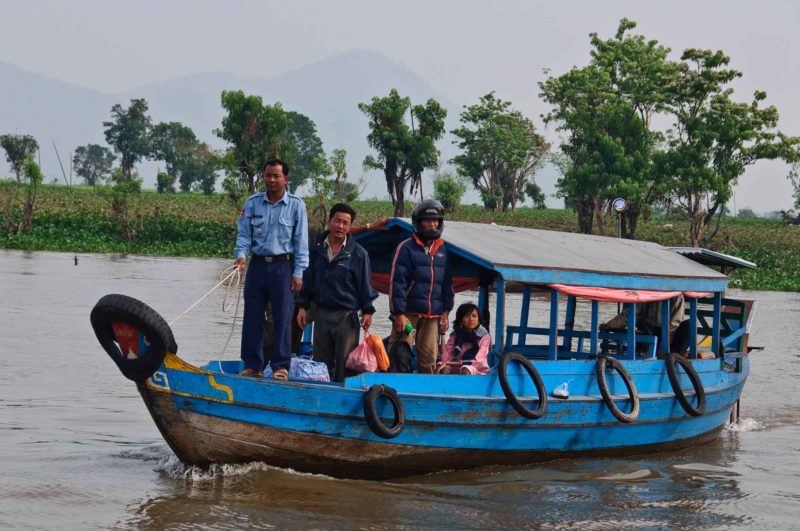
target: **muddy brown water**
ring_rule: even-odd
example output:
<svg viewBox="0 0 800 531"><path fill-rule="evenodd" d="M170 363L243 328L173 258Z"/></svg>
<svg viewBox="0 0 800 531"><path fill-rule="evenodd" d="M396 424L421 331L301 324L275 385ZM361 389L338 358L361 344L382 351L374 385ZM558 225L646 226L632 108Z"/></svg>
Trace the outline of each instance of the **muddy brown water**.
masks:
<svg viewBox="0 0 800 531"><path fill-rule="evenodd" d="M800 514L800 348L800 293L731 292L758 301L750 343L765 349L752 355L751 373L742 398L742 422L711 444L675 453L622 458L562 460L526 467L474 469L381 482L342 480L274 468L258 463L200 470L178 462L160 436L133 385L123 378L96 342L87 317L96 300L107 293L123 293L146 301L170 321L214 285L230 261L82 254L76 267L72 254L0 251L0 529L442 529L461 528L668 529L797 528ZM173 325L181 356L193 363L219 357L232 328L233 312L222 312L223 291L218 290ZM378 332L387 333L386 298L381 296L374 326ZM236 326L223 358L237 359L240 329ZM506 310L513 321L519 295L510 294ZM475 297L466 293L458 301Z"/></svg>

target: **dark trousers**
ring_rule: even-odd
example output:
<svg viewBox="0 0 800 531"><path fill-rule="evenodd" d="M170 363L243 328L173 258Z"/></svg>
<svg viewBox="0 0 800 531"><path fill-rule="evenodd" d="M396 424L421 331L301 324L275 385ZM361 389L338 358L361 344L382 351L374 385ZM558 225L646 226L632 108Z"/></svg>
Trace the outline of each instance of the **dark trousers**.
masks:
<svg viewBox="0 0 800 531"><path fill-rule="evenodd" d="M690 321L687 320L682 321L673 334L671 341L670 352L684 353L689 349L690 343Z"/></svg>
<svg viewBox="0 0 800 531"><path fill-rule="evenodd" d="M244 315L241 348L241 356L246 368L262 371L265 365L262 353L263 325L267 302L271 304L274 333L270 365L274 369L289 369L291 357L291 323L293 312L293 295L291 289L291 281L293 269L293 261L286 261L269 263L255 259L250 262L246 277L244 291Z"/></svg>
<svg viewBox="0 0 800 531"><path fill-rule="evenodd" d="M313 359L327 364L332 381L343 381L346 375L345 366L345 358L358 344L360 328L357 312L353 310L329 310L318 308L315 315L313 341Z"/></svg>

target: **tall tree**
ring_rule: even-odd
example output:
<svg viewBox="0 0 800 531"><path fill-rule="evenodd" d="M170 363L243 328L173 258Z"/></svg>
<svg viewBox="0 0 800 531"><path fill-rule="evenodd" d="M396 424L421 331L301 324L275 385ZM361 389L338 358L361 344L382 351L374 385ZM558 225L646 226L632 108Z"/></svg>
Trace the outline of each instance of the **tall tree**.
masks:
<svg viewBox="0 0 800 531"><path fill-rule="evenodd" d="M196 143L190 156L187 158L181 174L182 179L181 184L182 190L186 185L184 180L188 181L191 175L191 181L189 187L193 184L206 195L212 194L214 190L218 170L221 164L221 157L211 149L209 145L205 143Z"/></svg>
<svg viewBox="0 0 800 531"><path fill-rule="evenodd" d="M800 172L798 171L800 168L800 163L795 162L788 176L794 188L793 196L794 200L794 207L798 212L798 220L800 223Z"/></svg>
<svg viewBox="0 0 800 531"><path fill-rule="evenodd" d="M23 167L23 173L25 188L25 197L22 202L23 204L23 221L19 228L18 233L26 232L32 229L34 214L35 214L37 193L39 185L43 182L43 176L39 167L33 158L33 154L29 153L26 157Z"/></svg>
<svg viewBox="0 0 800 531"><path fill-rule="evenodd" d="M194 180L192 173L186 170L198 146L198 140L192 129L178 122L161 122L152 127L149 157L155 160L163 161L166 166L166 172L172 182L179 179L182 191L189 191Z"/></svg>
<svg viewBox="0 0 800 531"><path fill-rule="evenodd" d="M0 144L6 152L6 158L16 176L17 183L21 183L21 177L22 171L28 156L34 154L39 148L38 142L31 135L14 135L8 134L0 136Z"/></svg>
<svg viewBox="0 0 800 531"><path fill-rule="evenodd" d="M354 201L358 196L360 192L358 184L347 181L348 177L346 162L347 151L341 148L332 149L332 153L328 161L329 173L332 173L334 179L333 183L334 197L340 201L347 202Z"/></svg>
<svg viewBox="0 0 800 531"><path fill-rule="evenodd" d="M495 97L492 92L480 98L480 104L465 107L460 119L462 126L451 132L460 140L456 141L463 153L452 159L461 175L471 179L475 187L479 192L487 209L506 211L510 207L515 211L518 201L524 200L525 188L535 172L544 164L549 145L542 136L537 133L532 122L518 111L512 110L511 103Z"/></svg>
<svg viewBox="0 0 800 531"><path fill-rule="evenodd" d="M732 188L748 166L762 159L782 159L791 163L800 159L800 137L789 137L775 130L779 116L775 106L760 107L766 96L764 91L756 91L750 104L731 101L733 90L725 87L742 73L728 67L730 59L721 51L688 49L682 55L679 76L669 85L670 111L674 114L675 124L668 132L668 148L656 157L657 167L683 210L690 224L689 242L694 247L715 236L726 202L731 198ZM707 234L716 215L716 227Z"/></svg>
<svg viewBox="0 0 800 531"><path fill-rule="evenodd" d="M120 104L116 104L111 108L112 120L103 123L106 141L121 157L120 165L123 179L131 179L133 167L140 160L148 156L151 152L150 139L151 118L148 114L148 105L145 99L132 99L128 108L123 108Z"/></svg>
<svg viewBox="0 0 800 531"><path fill-rule="evenodd" d="M407 185L411 194L416 187L421 186L421 177L424 170L438 166L439 151L435 146L435 142L443 136L446 111L436 100L429 99L425 105L412 105L409 98L400 97L396 89L392 89L388 97L374 97L370 103L359 103L358 108L368 116L370 132L367 137L369 145L377 151L377 157L367 156L364 161L364 167L383 171L389 193L394 206L394 216L405 216L405 193ZM411 124L406 123L405 114L410 109Z"/></svg>
<svg viewBox="0 0 800 531"><path fill-rule="evenodd" d="M337 148L333 150L329 160L329 165L334 176L334 185L337 190L342 189L342 184L347 178L346 157L347 153L345 149L341 148Z"/></svg>
<svg viewBox="0 0 800 531"><path fill-rule="evenodd" d="M90 144L76 148L73 158L73 165L78 176L82 177L88 186L95 186L97 182L109 175L116 157L109 148L95 144Z"/></svg>
<svg viewBox="0 0 800 531"><path fill-rule="evenodd" d="M290 190L296 190L304 184L308 179L330 173L322 143L317 133L315 123L305 115L292 111L286 111L287 117L291 120L291 124L285 133L291 137L286 140L287 145L295 144L295 155L289 178Z"/></svg>
<svg viewBox="0 0 800 531"><path fill-rule="evenodd" d="M575 68L563 75L549 78L540 85L541 97L554 108L542 118L547 122L557 122L560 129L570 134L560 149L569 161L557 186L559 193L567 198L578 212L579 227L582 232L591 234L594 218L601 234L605 233L611 213L611 203L616 196L626 198L630 207L623 215L623 237L634 238L639 216L645 208L663 193L652 173L652 151L661 139L660 133L652 128L652 117L665 108L666 96L665 88L674 76L676 65L667 60L669 49L640 35L628 34L637 24L627 19L622 19L613 38L604 40L594 33L589 36L592 47L590 64L582 68Z"/></svg>
<svg viewBox="0 0 800 531"><path fill-rule="evenodd" d="M280 158L293 167L296 150L293 135L286 134L293 123L280 104L264 105L260 96L246 96L241 90L237 91L223 91L221 95L221 103L227 114L222 120L222 127L213 131L216 135L230 144L224 160L228 171L246 185L250 193L255 192L255 178L264 163L271 158Z"/></svg>

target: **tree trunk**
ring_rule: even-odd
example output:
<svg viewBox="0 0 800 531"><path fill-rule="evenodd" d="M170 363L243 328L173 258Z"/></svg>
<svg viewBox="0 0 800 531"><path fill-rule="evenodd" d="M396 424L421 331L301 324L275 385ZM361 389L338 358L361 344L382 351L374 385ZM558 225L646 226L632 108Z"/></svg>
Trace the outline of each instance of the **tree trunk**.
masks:
<svg viewBox="0 0 800 531"><path fill-rule="evenodd" d="M594 215L593 206L591 199L581 198L583 199L575 199L574 204L578 214L579 229L582 234L592 234L592 227Z"/></svg>
<svg viewBox="0 0 800 531"><path fill-rule="evenodd" d="M32 228L32 221L34 213L34 205L31 203L26 201L23 205L23 219L18 228L18 234L30 231Z"/></svg>
<svg viewBox="0 0 800 531"><path fill-rule="evenodd" d="M638 219L642 213L638 207L631 207L630 209L622 214L622 237L626 239L635 239L635 235L638 224Z"/></svg>
<svg viewBox="0 0 800 531"><path fill-rule="evenodd" d="M607 220L602 207L602 201L599 197L595 196L590 199L591 201L595 218L597 222L596 226L598 227L599 234L602 236L606 236Z"/></svg>
<svg viewBox="0 0 800 531"><path fill-rule="evenodd" d="M399 176L395 178L394 185L395 194L394 203L394 217L405 217L404 193L405 183L402 177Z"/></svg>
<svg viewBox="0 0 800 531"><path fill-rule="evenodd" d="M692 193L689 198L688 209L690 220L690 239L692 247L701 247L702 239L708 220L708 212L702 207L703 203L703 194L699 193Z"/></svg>
<svg viewBox="0 0 800 531"><path fill-rule="evenodd" d="M248 188L249 194L251 194L255 193L255 175L253 174L248 174L250 173L246 174L248 184Z"/></svg>

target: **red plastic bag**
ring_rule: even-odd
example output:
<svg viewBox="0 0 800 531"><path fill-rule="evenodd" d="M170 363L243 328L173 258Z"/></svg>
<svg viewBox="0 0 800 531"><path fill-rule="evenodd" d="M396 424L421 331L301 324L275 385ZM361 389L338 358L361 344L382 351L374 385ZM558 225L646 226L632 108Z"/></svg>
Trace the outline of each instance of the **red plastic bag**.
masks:
<svg viewBox="0 0 800 531"><path fill-rule="evenodd" d="M361 373L366 372L376 372L378 367L378 363L365 338L355 349L348 354L345 364L346 368L353 371Z"/></svg>

